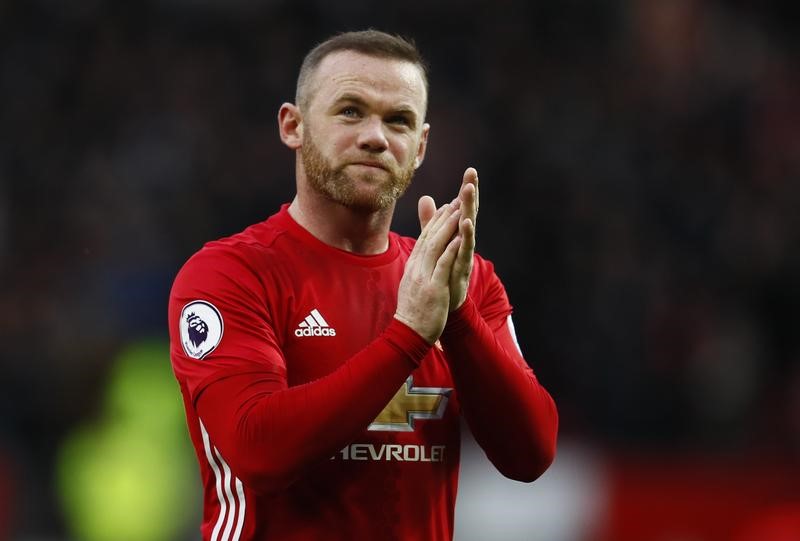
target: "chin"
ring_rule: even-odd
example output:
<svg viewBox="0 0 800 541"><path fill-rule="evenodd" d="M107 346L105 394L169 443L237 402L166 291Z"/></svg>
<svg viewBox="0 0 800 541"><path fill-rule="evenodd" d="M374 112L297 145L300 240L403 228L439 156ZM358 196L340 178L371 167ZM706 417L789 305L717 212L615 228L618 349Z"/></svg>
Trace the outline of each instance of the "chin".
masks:
<svg viewBox="0 0 800 541"><path fill-rule="evenodd" d="M389 180L372 175L359 176L355 178L350 178L348 183L340 193L346 205L352 208L368 211L376 211L384 209L388 207L394 203L397 197L394 188Z"/></svg>
<svg viewBox="0 0 800 541"><path fill-rule="evenodd" d="M390 207L395 203L396 199L390 195L383 192L375 193L376 192L367 193L362 192L351 194L351 196L339 201L340 203L349 208L356 211L368 213L384 210Z"/></svg>
<svg viewBox="0 0 800 541"><path fill-rule="evenodd" d="M384 175L364 174L353 175L340 171L338 173L327 177L311 177L311 185L320 193L330 200L349 209L362 213L372 213L392 208L407 186L410 176L406 182L396 182L392 175L388 175L388 178L382 178Z"/></svg>

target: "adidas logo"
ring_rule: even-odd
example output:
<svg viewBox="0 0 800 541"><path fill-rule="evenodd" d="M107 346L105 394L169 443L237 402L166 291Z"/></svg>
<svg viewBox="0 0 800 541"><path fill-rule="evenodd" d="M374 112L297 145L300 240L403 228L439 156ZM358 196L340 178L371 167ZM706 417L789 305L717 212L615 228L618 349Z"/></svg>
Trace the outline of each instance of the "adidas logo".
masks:
<svg viewBox="0 0 800 541"><path fill-rule="evenodd" d="M313 309L310 313L298 326L293 333L298 337L321 336L336 336L336 332L334 328L330 327L319 311L317 309Z"/></svg>

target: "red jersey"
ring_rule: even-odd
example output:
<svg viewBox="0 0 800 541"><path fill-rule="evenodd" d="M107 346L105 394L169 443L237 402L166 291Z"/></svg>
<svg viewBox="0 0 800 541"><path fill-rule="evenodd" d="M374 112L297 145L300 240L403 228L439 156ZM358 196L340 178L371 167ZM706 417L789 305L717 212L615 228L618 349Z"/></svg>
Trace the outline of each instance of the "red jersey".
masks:
<svg viewBox="0 0 800 541"><path fill-rule="evenodd" d="M169 320L172 365L183 395L190 435L197 454L204 490L203 539L212 541L345 539L452 540L459 458L459 416L464 413L477 439L500 470L511 477L531 481L547 467L554 453L557 416L554 404L518 351L510 322L511 307L491 264L476 255L467 300L451 317L440 340L432 347L411 329L394 319L398 285L415 240L390 233L388 249L380 255L360 256L325 245L297 224L284 205L278 214L231 237L207 244L186 263L176 278L170 297Z"/></svg>

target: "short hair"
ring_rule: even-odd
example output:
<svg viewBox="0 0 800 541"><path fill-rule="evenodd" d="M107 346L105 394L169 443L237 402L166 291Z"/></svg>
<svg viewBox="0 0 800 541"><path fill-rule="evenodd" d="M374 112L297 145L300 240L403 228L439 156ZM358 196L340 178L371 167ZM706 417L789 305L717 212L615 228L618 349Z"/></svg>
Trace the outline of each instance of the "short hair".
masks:
<svg viewBox="0 0 800 541"><path fill-rule="evenodd" d="M306 108L310 99L308 85L314 73L324 58L335 52L344 51L353 51L374 57L407 61L417 66L421 73L427 97L428 91L428 68L426 63L413 40L397 35L393 35L373 29L348 32L338 34L317 45L305 56L300 69L297 82L295 101L299 107Z"/></svg>

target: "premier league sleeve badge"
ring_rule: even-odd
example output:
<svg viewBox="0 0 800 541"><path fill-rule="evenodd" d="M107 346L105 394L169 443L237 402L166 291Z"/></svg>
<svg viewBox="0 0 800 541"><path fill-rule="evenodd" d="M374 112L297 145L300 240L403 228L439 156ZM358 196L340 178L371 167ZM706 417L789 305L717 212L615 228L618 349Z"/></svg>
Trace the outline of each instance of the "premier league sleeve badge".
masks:
<svg viewBox="0 0 800 541"><path fill-rule="evenodd" d="M184 351L190 358L203 359L219 345L223 334L223 319L218 309L211 303L201 300L196 300L187 304L182 310L179 324L181 340Z"/></svg>

